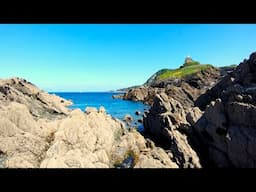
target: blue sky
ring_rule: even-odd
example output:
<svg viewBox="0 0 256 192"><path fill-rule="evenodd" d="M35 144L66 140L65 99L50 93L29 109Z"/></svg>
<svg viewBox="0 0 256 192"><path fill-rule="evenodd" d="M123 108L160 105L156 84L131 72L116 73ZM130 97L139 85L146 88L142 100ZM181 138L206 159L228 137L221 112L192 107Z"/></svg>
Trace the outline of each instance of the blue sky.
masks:
<svg viewBox="0 0 256 192"><path fill-rule="evenodd" d="M256 24L247 25L243 24L169 24L66 24L0 24L0 67L1 69L0 78L7 78L16 76L24 78L30 81L46 91L100 91L111 90L144 83L153 73L163 68L174 68L178 67L183 63L186 56L190 55L193 59L205 64L213 64L216 66L221 66L233 64L239 64L243 59L248 57L256 49Z"/></svg>

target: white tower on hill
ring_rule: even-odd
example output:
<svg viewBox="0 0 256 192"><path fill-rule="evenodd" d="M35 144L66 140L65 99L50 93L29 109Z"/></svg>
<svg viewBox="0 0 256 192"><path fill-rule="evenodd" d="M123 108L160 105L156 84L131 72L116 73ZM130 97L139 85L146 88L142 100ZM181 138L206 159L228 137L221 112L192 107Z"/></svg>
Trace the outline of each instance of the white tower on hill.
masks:
<svg viewBox="0 0 256 192"><path fill-rule="evenodd" d="M185 59L185 64L190 63L193 61L191 57L189 56L188 55Z"/></svg>

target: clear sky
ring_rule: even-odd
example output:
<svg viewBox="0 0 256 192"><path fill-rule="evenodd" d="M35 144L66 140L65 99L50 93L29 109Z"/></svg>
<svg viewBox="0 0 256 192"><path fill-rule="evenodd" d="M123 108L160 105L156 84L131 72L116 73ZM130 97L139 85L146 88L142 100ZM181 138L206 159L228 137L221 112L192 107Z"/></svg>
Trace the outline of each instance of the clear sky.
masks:
<svg viewBox="0 0 256 192"><path fill-rule="evenodd" d="M0 67L1 69L0 78L7 78L16 76L24 78L30 81L46 91L99 91L112 90L129 86L138 85L143 83L154 73L163 68L174 68L179 67L183 63L186 56L190 55L193 59L205 64L212 64L216 66L221 66L233 64L239 64L244 58L248 58L251 53L255 51L256 47L256 25L206 24L122 24L29 24L0 24Z"/></svg>

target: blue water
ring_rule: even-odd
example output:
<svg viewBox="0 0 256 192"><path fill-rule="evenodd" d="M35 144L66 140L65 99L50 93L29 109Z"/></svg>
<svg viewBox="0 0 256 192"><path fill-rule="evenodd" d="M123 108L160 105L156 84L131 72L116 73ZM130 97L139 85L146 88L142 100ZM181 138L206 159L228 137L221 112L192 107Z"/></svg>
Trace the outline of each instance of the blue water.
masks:
<svg viewBox="0 0 256 192"><path fill-rule="evenodd" d="M59 96L69 100L72 100L73 104L73 105L68 108L72 108L71 109L79 108L83 111L84 111L86 107L96 107L98 110L101 105L105 108L107 113L118 119L123 120L123 119L126 114L130 114L133 118L134 119L134 123L143 116L141 115L139 116L135 115L135 111L140 111L143 115L144 109L149 109L149 105L145 105L141 102L136 102L119 99L114 99L113 100L112 95L119 94L121 93L105 92L81 92L83 93L77 92L73 93L69 92L66 93L62 92L56 92L53 94L59 95ZM139 129L143 129L142 125L139 123L136 124L139 126Z"/></svg>

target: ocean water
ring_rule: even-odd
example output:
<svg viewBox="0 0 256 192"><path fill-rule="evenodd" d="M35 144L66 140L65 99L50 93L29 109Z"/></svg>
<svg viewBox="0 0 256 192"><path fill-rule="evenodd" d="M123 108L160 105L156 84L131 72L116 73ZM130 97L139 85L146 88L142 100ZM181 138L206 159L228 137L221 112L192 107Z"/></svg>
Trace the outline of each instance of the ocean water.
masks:
<svg viewBox="0 0 256 192"><path fill-rule="evenodd" d="M144 104L141 102L136 102L119 99L114 99L113 100L112 95L120 94L121 93L107 92L72 92L74 93L68 92L55 92L53 93L68 100L72 100L73 104L73 105L68 107L72 109L79 108L83 111L84 111L86 107L96 107L98 110L101 105L105 108L107 113L118 119L123 120L123 119L126 114L130 114L133 118L134 119L133 124L134 126L138 126L139 131L143 131L143 127L142 124L138 123L138 119L142 118L142 115L144 111L149 109L149 106ZM142 114L138 116L134 114L137 110L138 111L142 112Z"/></svg>

